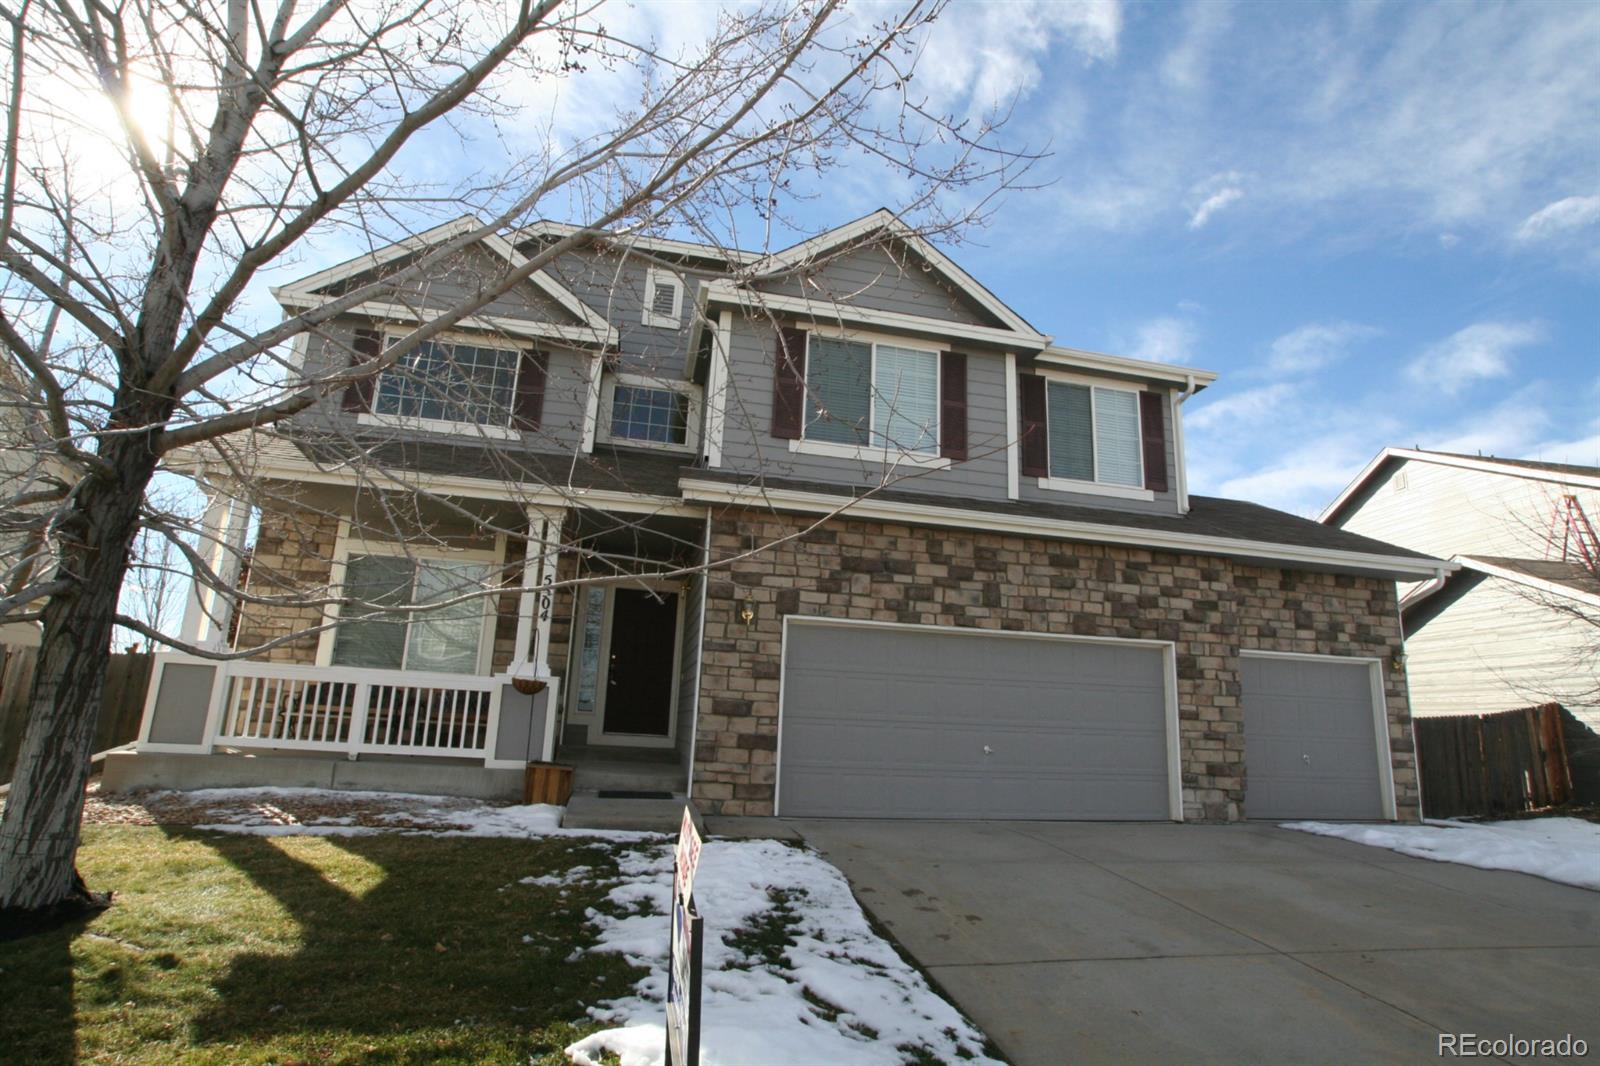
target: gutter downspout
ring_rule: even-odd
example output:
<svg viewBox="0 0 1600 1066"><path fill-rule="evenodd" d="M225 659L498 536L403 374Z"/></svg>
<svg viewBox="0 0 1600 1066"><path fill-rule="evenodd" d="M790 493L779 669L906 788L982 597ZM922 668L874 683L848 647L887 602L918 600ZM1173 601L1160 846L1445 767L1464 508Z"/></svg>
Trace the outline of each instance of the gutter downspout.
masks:
<svg viewBox="0 0 1600 1066"><path fill-rule="evenodd" d="M1191 373L1186 376L1185 388L1176 395L1172 408L1174 431L1175 464L1177 468L1177 491L1180 514L1186 514L1190 511L1183 430L1182 425L1181 408L1184 403L1197 392L1198 387L1195 375Z"/></svg>

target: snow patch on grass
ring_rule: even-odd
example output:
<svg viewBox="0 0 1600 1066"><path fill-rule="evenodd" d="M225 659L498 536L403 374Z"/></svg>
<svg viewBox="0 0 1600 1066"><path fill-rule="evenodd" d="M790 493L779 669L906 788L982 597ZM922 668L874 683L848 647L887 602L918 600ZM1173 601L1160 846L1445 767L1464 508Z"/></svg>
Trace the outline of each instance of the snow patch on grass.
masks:
<svg viewBox="0 0 1600 1066"><path fill-rule="evenodd" d="M810 851L776 842L710 840L704 846L696 886L697 907L705 919L701 1060L707 1066L809 1066L816 1063L886 1064L931 1060L988 1064L985 1036L934 991L870 926L839 871ZM605 1050L617 1055L624 1066L655 1066L663 1061L671 848L640 849L622 860L622 875L604 907L588 914L599 935L593 951L616 952L651 971L627 996L589 1009L595 1018L617 1024L567 1048L576 1063L596 1065Z"/></svg>
<svg viewBox="0 0 1600 1066"><path fill-rule="evenodd" d="M1385 848L1416 857L1492 869L1521 872L1600 892L1600 824L1573 818L1532 818L1495 822L1432 821L1420 826L1382 826L1308 822L1284 823L1283 828L1345 839L1361 844Z"/></svg>

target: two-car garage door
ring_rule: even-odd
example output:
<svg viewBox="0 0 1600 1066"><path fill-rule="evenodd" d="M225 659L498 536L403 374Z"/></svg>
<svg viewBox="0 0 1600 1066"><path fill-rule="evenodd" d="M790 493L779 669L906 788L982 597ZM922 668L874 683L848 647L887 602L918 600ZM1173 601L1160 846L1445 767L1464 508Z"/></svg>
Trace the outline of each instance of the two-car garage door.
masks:
<svg viewBox="0 0 1600 1066"><path fill-rule="evenodd" d="M778 814L817 817L1159 820L1181 817L1177 779L1177 713L1170 645L790 618L786 624L778 769ZM1245 655L1241 657L1247 815L1254 818L1377 819L1394 816L1373 663L1332 657Z"/></svg>
<svg viewBox="0 0 1600 1066"><path fill-rule="evenodd" d="M1082 819L1167 819L1175 816L1176 787L1169 769L1177 734L1168 688L1171 671L1166 646L1132 641L1097 641L911 627L814 623L791 619L785 637L778 812L789 816Z"/></svg>

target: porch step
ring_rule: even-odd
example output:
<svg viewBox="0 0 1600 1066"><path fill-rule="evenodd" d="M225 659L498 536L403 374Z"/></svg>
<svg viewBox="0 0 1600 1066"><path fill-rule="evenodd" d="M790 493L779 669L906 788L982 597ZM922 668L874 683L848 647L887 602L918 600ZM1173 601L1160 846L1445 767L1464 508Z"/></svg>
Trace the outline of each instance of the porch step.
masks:
<svg viewBox="0 0 1600 1066"><path fill-rule="evenodd" d="M573 788L576 793L593 793L604 791L665 792L676 796L684 794L686 776L684 768L675 761L668 763L586 758L574 761Z"/></svg>
<svg viewBox="0 0 1600 1066"><path fill-rule="evenodd" d="M565 810L562 821L562 829L632 830L668 833L675 832L681 823L685 799L603 799L591 793L574 793Z"/></svg>

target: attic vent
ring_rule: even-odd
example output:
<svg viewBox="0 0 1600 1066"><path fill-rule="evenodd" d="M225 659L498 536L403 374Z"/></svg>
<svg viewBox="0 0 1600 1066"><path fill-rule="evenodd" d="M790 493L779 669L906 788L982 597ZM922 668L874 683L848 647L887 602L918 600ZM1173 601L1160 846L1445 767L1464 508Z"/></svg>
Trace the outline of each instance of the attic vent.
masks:
<svg viewBox="0 0 1600 1066"><path fill-rule="evenodd" d="M1393 492L1400 492L1405 490L1408 486L1407 470L1401 469L1391 478L1391 484Z"/></svg>
<svg viewBox="0 0 1600 1066"><path fill-rule="evenodd" d="M675 329L679 326L683 292L682 283L675 275L660 269L651 269L648 274L644 296L642 319L643 325Z"/></svg>

